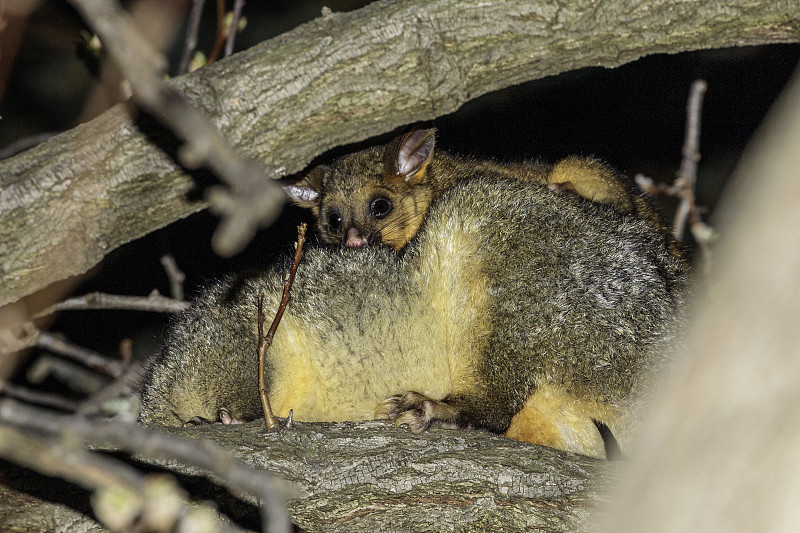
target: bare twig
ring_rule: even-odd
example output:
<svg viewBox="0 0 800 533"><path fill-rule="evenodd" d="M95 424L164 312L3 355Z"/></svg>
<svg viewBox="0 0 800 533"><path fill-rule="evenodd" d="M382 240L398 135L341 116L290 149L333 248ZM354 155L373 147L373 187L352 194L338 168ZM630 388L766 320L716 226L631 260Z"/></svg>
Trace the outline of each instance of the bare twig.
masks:
<svg viewBox="0 0 800 533"><path fill-rule="evenodd" d="M307 227L307 223L303 223L298 226L298 239L295 248L295 253L292 265L288 276L284 284L284 292L278 310L265 339L268 347L271 343L281 318L290 299L290 292L296 273L298 267L304 253L302 253Z"/></svg>
<svg viewBox="0 0 800 533"><path fill-rule="evenodd" d="M265 372L265 364L267 344L264 338L264 334L263 293L259 293L257 302L258 335L257 355L258 361L258 378L259 394L265 421L265 427L267 431L274 430L280 424L271 407L266 387Z"/></svg>
<svg viewBox="0 0 800 533"><path fill-rule="evenodd" d="M49 476L60 477L94 492L92 503L97 518L112 531L124 531L163 530L166 520L170 530L174 525L178 531L189 522L196 526L198 519L204 526L203 531L241 531L220 523L213 512L207 507L202 510L186 505L184 492L177 486L172 475L144 475L119 460L71 446L43 440L40 435L33 435L14 427L0 426L0 457Z"/></svg>
<svg viewBox="0 0 800 533"><path fill-rule="evenodd" d="M45 353L40 355L26 373L27 382L36 386L51 377L68 387L73 391L86 395L91 395L96 393L108 384L109 379L76 363Z"/></svg>
<svg viewBox="0 0 800 533"><path fill-rule="evenodd" d="M681 200L676 211L673 231L677 239L682 239L687 220L691 233L699 248L702 261L702 269L706 274L710 271L712 260L712 252L709 244L715 235L712 228L703 222L698 208L696 204L695 187L697 176L697 165L700 159L699 145L701 114L703 98L708 86L704 80L695 80L691 85L687 108L687 121L684 145L682 151L682 162L675 181L674 186L678 191L678 196Z"/></svg>
<svg viewBox="0 0 800 533"><path fill-rule="evenodd" d="M123 11L116 0L70 0L99 35L105 48L114 59L130 84L137 103L171 129L187 143L177 152L181 162L187 167L196 168L204 164L221 179L230 185L231 189L214 188L209 191L208 200L214 212L222 216L222 220L212 240L212 245L218 254L228 256L235 254L249 242L258 227L268 225L278 216L285 199L283 189L270 178L262 165L238 155L207 117L163 81L166 61L139 33L127 14Z"/></svg>
<svg viewBox="0 0 800 533"><path fill-rule="evenodd" d="M83 296L68 299L53 305L39 312L33 316L34 319L41 318L58 311L73 310L89 310L93 309L108 310L113 309L168 313L179 313L188 308L190 304L162 296L157 291L153 291L148 297L142 297L96 293L90 293ZM36 345L39 339L40 331L33 322L28 321L20 325L21 333L17 334L6 328L0 328L0 355L4 355L18 352Z"/></svg>
<svg viewBox="0 0 800 533"><path fill-rule="evenodd" d="M200 23L202 16L202 12L205 4L205 0L194 0L191 9L187 26L187 31L182 54L177 73L178 76L188 72L191 59L197 46L198 36Z"/></svg>
<svg viewBox="0 0 800 533"><path fill-rule="evenodd" d="M672 185L656 184L652 179L641 174L636 175L634 179L639 188L650 195L664 195L680 199L673 222L673 233L678 242L683 239L687 223L694 238L698 245L702 259L702 270L707 273L710 269L712 252L709 244L715 235L714 230L702 220L700 208L696 205L695 188L697 177L697 167L701 157L699 147L702 103L707 86L705 80L695 80L691 86L687 106L687 118L681 165Z"/></svg>
<svg viewBox="0 0 800 533"><path fill-rule="evenodd" d="M68 399L61 395L43 392L26 388L7 382L0 382L0 393L10 398L14 398L29 403L37 405L56 409L67 412L75 412L79 407L77 402Z"/></svg>
<svg viewBox="0 0 800 533"><path fill-rule="evenodd" d="M185 275L178 266L173 256L167 254L161 257L160 261L168 277L170 284L170 293L173 299L179 301L184 301L184 287Z"/></svg>
<svg viewBox="0 0 800 533"><path fill-rule="evenodd" d="M145 297L109 294L96 292L68 299L53 305L36 314L33 318L40 318L59 311L74 310L127 310L166 313L179 313L188 308L190 304L185 302L163 296L154 290L149 296Z"/></svg>
<svg viewBox="0 0 800 533"><path fill-rule="evenodd" d="M221 56L226 39L226 35L225 18L226 14L225 7L225 0L217 0L216 4L217 8L217 28L215 42L214 46L208 57L208 63L212 63L218 60Z"/></svg>
<svg viewBox="0 0 800 533"><path fill-rule="evenodd" d="M124 365L118 361L111 360L94 351L75 345L57 337L47 332L41 332L35 346L69 358L79 362L89 368L106 374L115 378L121 377L124 369Z"/></svg>
<svg viewBox="0 0 800 533"><path fill-rule="evenodd" d="M218 447L206 441L196 441L177 438L167 434L145 428L133 423L92 421L80 416L62 416L20 404L11 400L0 400L0 420L13 425L64 436L71 435L100 446L112 446L131 453L141 454L150 458L166 460L177 460L203 469L218 477L235 493L251 494L262 502L261 509L264 530L273 533L289 533L290 523L284 505L279 483L269 474L241 462L229 451Z"/></svg>
<svg viewBox="0 0 800 533"><path fill-rule="evenodd" d="M231 16L231 21L228 29L228 33L226 41L224 55L225 57L230 56L233 52L235 40L238 33L238 25L245 2L245 0L235 0Z"/></svg>
<svg viewBox="0 0 800 533"><path fill-rule="evenodd" d="M302 253L307 227L306 222L298 225L298 237L296 245L294 259L289 274L285 280L283 294L274 319L266 336L263 333L263 293L258 295L258 374L259 392L264 413L266 429L271 430L276 428L279 424L270 407L266 386L265 369L266 352L271 344L278 326L291 296L291 289L297 269L302 258ZM291 411L288 419L291 421Z"/></svg>
<svg viewBox="0 0 800 533"><path fill-rule="evenodd" d="M684 143L682 150L682 161L674 185L679 189L681 201L676 213L673 225L673 231L677 240L682 240L684 234L686 222L695 203L694 191L697 175L697 165L700 159L699 145L702 103L707 86L705 80L695 80L691 85L687 108L687 116Z"/></svg>
<svg viewBox="0 0 800 533"><path fill-rule="evenodd" d="M125 338L120 341L119 350L120 357L124 364L129 365L134 361L133 344L132 340L128 338Z"/></svg>

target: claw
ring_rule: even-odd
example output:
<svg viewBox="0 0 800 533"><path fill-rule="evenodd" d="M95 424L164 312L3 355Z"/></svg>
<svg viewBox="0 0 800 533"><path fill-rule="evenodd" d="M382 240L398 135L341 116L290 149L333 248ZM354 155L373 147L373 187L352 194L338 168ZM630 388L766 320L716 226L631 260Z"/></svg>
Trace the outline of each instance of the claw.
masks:
<svg viewBox="0 0 800 533"><path fill-rule="evenodd" d="M430 428L430 421L424 412L415 409L404 412L396 420L395 427L406 424L412 433L419 434Z"/></svg>
<svg viewBox="0 0 800 533"><path fill-rule="evenodd" d="M243 423L243 421L236 418L224 407L217 410L217 415L218 421L224 425L239 424Z"/></svg>
<svg viewBox="0 0 800 533"><path fill-rule="evenodd" d="M401 399L401 395L396 395L389 397L377 405L375 409L374 415L377 417L382 415L391 418L396 418L392 414L397 408L397 404Z"/></svg>
<svg viewBox="0 0 800 533"><path fill-rule="evenodd" d="M223 425L240 424L245 422L234 417L226 408L222 407L217 410L217 416L214 420L198 416L194 416L183 424L183 427L202 425L222 424Z"/></svg>

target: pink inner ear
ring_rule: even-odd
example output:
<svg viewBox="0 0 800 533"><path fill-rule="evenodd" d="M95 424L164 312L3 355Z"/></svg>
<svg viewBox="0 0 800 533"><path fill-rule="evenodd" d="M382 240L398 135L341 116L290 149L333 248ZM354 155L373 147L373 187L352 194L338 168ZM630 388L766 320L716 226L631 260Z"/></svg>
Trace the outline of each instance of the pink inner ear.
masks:
<svg viewBox="0 0 800 533"><path fill-rule="evenodd" d="M424 166L431 156L433 152L435 142L435 138L431 131L422 129L424 130L416 130L408 134L404 139L397 153L397 171L398 175L406 176L406 180Z"/></svg>

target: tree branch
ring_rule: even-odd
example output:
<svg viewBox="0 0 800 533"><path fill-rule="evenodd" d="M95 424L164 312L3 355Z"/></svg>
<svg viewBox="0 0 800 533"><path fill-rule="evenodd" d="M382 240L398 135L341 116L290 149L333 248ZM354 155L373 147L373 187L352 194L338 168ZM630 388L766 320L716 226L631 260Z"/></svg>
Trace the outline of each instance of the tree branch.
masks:
<svg viewBox="0 0 800 533"><path fill-rule="evenodd" d="M206 167L213 171L216 177L228 184L229 188L214 188L208 198L214 210L224 218L213 238L214 250L221 255L229 256L241 250L252 238L259 226L268 225L279 215L285 199L282 188L270 180L263 166L239 155L206 116L172 88L162 81L166 68L166 58L151 47L116 0L70 0L100 36L101 40L130 84L135 102L176 134L184 143L177 152L179 162L190 168Z"/></svg>
<svg viewBox="0 0 800 533"><path fill-rule="evenodd" d="M662 0L637 6L576 2L567 9L562 2L516 0L476 3L447 0L385 1L376 2L356 11L327 15L170 83L171 87L207 113L218 128L244 155L263 163L272 177L300 171L315 156L331 148L454 111L469 99L507 86L590 65L617 66L651 53L799 41L800 15L793 0L753 3L746 0L694 0L678 3ZM145 120L132 121L125 106L117 106L95 119L0 164L0 305L12 302L55 281L85 272L118 246L206 207L206 203L187 200L187 195L196 185L168 154L176 144L162 129Z"/></svg>
<svg viewBox="0 0 800 533"><path fill-rule="evenodd" d="M142 459L177 472L197 476L196 466L232 484L231 455L211 457L205 448L217 448L204 440L211 440L259 469L266 469L284 481L293 493L286 501L293 522L307 532L398 531L452 531L455 522L460 530L525 531L538 530L571 532L591 530L594 507L605 504L609 486L617 480L620 463L611 463L503 438L484 431L433 429L418 436L403 428L394 428L389 420L357 423L297 423L292 430L265 433L262 421L235 425L205 425L182 428L163 428L172 435L149 432L148 442L164 443L157 454L154 447L142 448L139 433L148 433L146 429L128 425L92 423L77 417L31 416L31 409L0 400L0 416L24 427L53 428L53 419L85 438L146 454ZM215 499L223 508L228 506L230 497L216 491ZM10 512L0 500L0 514ZM108 438L112 430L117 436L113 441Z"/></svg>

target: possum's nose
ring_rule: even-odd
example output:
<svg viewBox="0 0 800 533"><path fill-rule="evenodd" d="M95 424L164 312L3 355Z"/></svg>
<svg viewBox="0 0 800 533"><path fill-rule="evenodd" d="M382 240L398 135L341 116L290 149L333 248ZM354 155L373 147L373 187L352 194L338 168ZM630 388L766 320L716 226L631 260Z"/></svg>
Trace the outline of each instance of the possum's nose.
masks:
<svg viewBox="0 0 800 533"><path fill-rule="evenodd" d="M367 245L368 241L363 237L361 233L355 226L349 228L345 242L345 246L351 248L361 248Z"/></svg>

